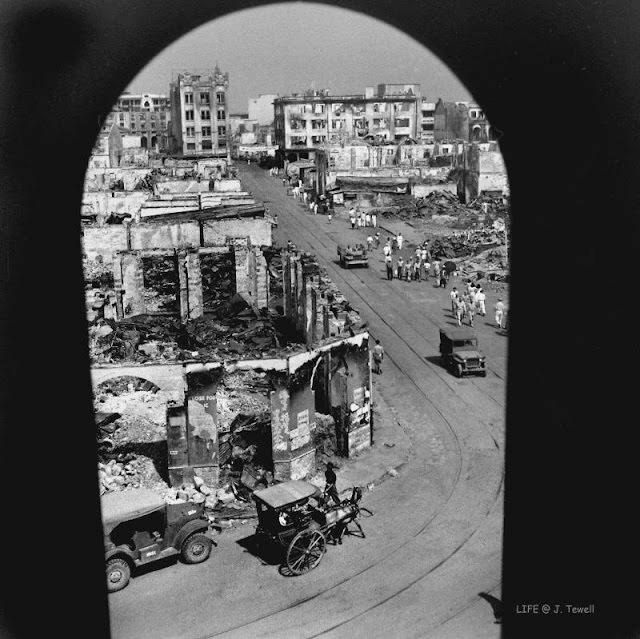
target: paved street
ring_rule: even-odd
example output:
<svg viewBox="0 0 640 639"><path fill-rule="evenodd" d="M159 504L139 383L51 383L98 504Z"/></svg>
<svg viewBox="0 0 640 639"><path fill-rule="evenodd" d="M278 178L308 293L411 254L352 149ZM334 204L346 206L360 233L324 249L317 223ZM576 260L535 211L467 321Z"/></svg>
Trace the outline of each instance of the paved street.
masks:
<svg viewBox="0 0 640 639"><path fill-rule="evenodd" d="M336 244L364 241L368 231L350 229L346 219L313 216L286 192L281 181L258 167L239 164L243 188L254 193L280 219L275 241L282 246L288 240L316 255L340 290L365 320L373 337L380 339L387 353L381 375L374 378L373 400L405 441L406 459L395 478L388 479L366 494L363 503L375 516L363 520L367 539L347 538L342 546L330 546L319 568L299 578L285 578L250 551L251 524L223 534L212 559L199 566L175 565L134 578L128 588L109 597L114 638L274 637L297 639L315 637L473 639L498 638L500 626L494 624L490 606L476 596L481 590L500 596L506 355L508 339L494 327L490 316L476 319L476 331L489 363L488 377L457 379L440 366L438 354L438 326L455 324L450 314L449 291L435 288L432 282L386 281L381 251L372 257L369 269L343 270L337 262ZM358 480L358 467L384 455L384 439L369 453L346 465L339 482L350 476ZM496 294L487 293L487 310L492 309Z"/></svg>

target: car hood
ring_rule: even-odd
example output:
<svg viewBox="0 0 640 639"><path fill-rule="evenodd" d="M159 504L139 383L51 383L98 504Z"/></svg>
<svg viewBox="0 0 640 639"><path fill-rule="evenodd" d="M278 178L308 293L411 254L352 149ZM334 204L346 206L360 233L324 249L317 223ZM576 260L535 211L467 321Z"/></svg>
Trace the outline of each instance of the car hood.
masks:
<svg viewBox="0 0 640 639"><path fill-rule="evenodd" d="M484 354L478 351L474 350L463 350L459 351L454 351L454 355L460 358L465 360L470 359L484 359Z"/></svg>

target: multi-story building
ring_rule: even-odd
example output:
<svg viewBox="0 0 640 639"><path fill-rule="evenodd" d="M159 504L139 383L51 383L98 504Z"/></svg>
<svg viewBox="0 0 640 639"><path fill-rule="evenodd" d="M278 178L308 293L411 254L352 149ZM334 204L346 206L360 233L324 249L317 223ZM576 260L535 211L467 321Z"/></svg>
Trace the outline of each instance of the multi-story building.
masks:
<svg viewBox="0 0 640 639"><path fill-rule="evenodd" d="M434 122L435 110L436 104L427 100L426 98L422 98L420 105L421 113L421 122L419 136L418 136L422 141L430 143L434 141Z"/></svg>
<svg viewBox="0 0 640 639"><path fill-rule="evenodd" d="M115 120L122 133L140 136L141 147L158 152L167 149L170 124L170 109L168 96L160 94L132 94L125 92L120 97L114 107Z"/></svg>
<svg viewBox="0 0 640 639"><path fill-rule="evenodd" d="M216 66L213 71L188 71L177 73L170 85L171 119L172 151L186 156L226 156L228 151L228 105L227 94L229 86L229 73L224 73Z"/></svg>
<svg viewBox="0 0 640 639"><path fill-rule="evenodd" d="M397 142L407 138L417 139L419 130L421 97L419 84L380 84L377 88L367 87L363 95L330 96L327 90L312 91L274 99L275 119L275 140L281 151L287 156L312 158L316 150L332 144L344 144L353 139L385 140Z"/></svg>

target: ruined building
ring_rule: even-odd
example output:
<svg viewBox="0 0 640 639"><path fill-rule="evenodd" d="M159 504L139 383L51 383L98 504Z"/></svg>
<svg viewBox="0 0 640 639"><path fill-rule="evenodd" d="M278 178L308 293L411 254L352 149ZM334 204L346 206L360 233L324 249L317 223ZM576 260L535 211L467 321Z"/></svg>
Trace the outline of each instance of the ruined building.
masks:
<svg viewBox="0 0 640 639"><path fill-rule="evenodd" d="M260 205L219 207L160 216L129 224L111 225L86 224L83 228L83 239L93 385L97 389L112 379L130 378L147 380L167 403L166 442L170 484L178 486L198 475L215 486L230 468L247 467L270 471L276 479L301 478L315 473L317 438L316 414L331 416L335 425L334 437L339 454L352 455L371 445L371 395L368 338L357 315L322 272L312 256L292 251L279 252L271 248L272 219Z"/></svg>
<svg viewBox="0 0 640 639"><path fill-rule="evenodd" d="M315 150L329 144L343 144L352 139L363 139L369 136L388 141L399 141L405 138L417 138L421 113L420 84L380 84L377 88L367 87L362 95L330 96L327 91L310 91L303 94L276 98L274 102L276 143L288 159L293 161L302 157L313 159Z"/></svg>

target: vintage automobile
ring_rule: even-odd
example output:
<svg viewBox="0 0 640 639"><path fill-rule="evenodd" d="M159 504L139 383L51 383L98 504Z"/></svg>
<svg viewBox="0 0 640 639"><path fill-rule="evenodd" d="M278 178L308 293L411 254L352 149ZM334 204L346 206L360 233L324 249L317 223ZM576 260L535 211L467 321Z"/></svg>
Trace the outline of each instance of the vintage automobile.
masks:
<svg viewBox="0 0 640 639"><path fill-rule="evenodd" d="M368 263L367 250L365 246L361 244L357 244L353 246L346 246L339 245L337 248L337 253L340 259L340 263L343 268L349 268L352 266L361 266L368 267Z"/></svg>
<svg viewBox="0 0 640 639"><path fill-rule="evenodd" d="M462 327L457 328L440 328L440 350L441 360L444 366L458 377L462 377L465 375L478 374L486 377L486 357L478 349L478 340L476 335L469 329Z"/></svg>
<svg viewBox="0 0 640 639"><path fill-rule="evenodd" d="M101 504L105 551L107 586L109 592L119 591L126 587L135 568L170 556L179 555L185 563L194 564L207 560L211 552L215 527L210 524L204 513L202 506L188 502L168 504L156 493L146 488L107 493L101 497Z"/></svg>
<svg viewBox="0 0 640 639"><path fill-rule="evenodd" d="M253 492L253 498L256 503L258 518L256 536L258 543L265 540L280 547L284 550L283 568L287 568L290 575L300 575L313 569L319 564L325 552L328 541L342 543L342 538L345 533L364 538L365 535L357 519L360 514L359 502L362 496L362 490L358 487L353 488L350 498L342 501L339 505L327 506L318 488L310 483L299 480L290 480ZM357 527L357 531L347 529L352 523Z"/></svg>

